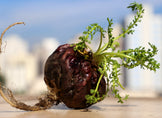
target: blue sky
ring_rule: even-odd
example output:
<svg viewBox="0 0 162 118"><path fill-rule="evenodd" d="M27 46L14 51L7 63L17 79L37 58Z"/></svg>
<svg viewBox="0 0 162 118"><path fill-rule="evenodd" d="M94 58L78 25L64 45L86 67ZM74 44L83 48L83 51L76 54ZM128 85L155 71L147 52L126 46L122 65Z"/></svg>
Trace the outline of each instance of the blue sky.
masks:
<svg viewBox="0 0 162 118"><path fill-rule="evenodd" d="M15 33L19 35L24 39L30 44L38 43L43 39L49 37L53 37L57 39L61 43L66 43L76 35L84 31L86 27L90 24L94 23L98 23L104 27L108 26L107 25L106 18L108 17L113 19L115 23L120 23L125 16L132 12L126 8L130 3L136 0L26 0L0 0L0 33L9 25L15 22L23 21L27 24L25 26L21 25L15 27L6 34L7 35ZM135 1L141 3L146 3L151 4L154 8L154 12L158 14L162 14L162 0L137 0Z"/></svg>

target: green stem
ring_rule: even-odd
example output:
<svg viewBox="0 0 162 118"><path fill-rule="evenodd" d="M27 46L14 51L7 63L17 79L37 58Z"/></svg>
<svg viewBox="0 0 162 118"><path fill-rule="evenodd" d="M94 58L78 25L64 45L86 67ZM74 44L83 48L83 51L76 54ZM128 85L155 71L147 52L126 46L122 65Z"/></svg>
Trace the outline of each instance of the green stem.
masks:
<svg viewBox="0 0 162 118"><path fill-rule="evenodd" d="M119 51L122 53L130 53L135 51L130 49L129 50L125 50Z"/></svg>
<svg viewBox="0 0 162 118"><path fill-rule="evenodd" d="M106 45L107 43L103 46L99 48L101 49L97 48L99 49L93 54L96 55L101 54L102 50L108 46Z"/></svg>
<svg viewBox="0 0 162 118"><path fill-rule="evenodd" d="M122 37L124 37L124 35L128 33L130 30L131 29L134 27L141 17L142 11L143 10L141 10L136 20L135 19L135 23L134 21L133 24L129 26L128 25L128 29L117 37L114 38L114 41Z"/></svg>
<svg viewBox="0 0 162 118"><path fill-rule="evenodd" d="M119 81L118 84L123 90L125 89Z"/></svg>
<svg viewBox="0 0 162 118"><path fill-rule="evenodd" d="M96 53L100 50L102 43L103 38L102 40L103 35L101 29L100 30L101 33L100 38L100 43L98 48L96 52Z"/></svg>
<svg viewBox="0 0 162 118"><path fill-rule="evenodd" d="M124 53L114 52L107 52L100 54L106 56L106 58L111 57L122 57L129 58L133 60L137 60L136 59L128 55L122 54ZM95 55L94 54L94 56L95 56Z"/></svg>
<svg viewBox="0 0 162 118"><path fill-rule="evenodd" d="M96 86L95 93L97 93L99 86L101 80L103 76L106 71L106 64L107 60L106 62L106 57L103 57L104 59L105 64L104 65L103 71L100 76Z"/></svg>
<svg viewBox="0 0 162 118"><path fill-rule="evenodd" d="M104 74L105 73L101 74L98 81L96 86L95 93L98 91L99 85L102 78Z"/></svg>

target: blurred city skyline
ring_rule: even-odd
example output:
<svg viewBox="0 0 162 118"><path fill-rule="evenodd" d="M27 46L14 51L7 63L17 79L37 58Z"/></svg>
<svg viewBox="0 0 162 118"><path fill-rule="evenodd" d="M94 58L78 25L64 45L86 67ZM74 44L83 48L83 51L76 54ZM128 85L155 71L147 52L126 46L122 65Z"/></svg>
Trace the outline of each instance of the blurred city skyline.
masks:
<svg viewBox="0 0 162 118"><path fill-rule="evenodd" d="M53 0L45 0L47 1L39 0L32 1L32 0L25 1L15 0L13 1L8 0L0 1L0 12L1 16L0 21L0 33L9 25L13 23L22 21L27 24L24 26L17 26L12 29L8 31L7 35L13 34L17 34L21 36L30 45L39 43L43 39L51 37L55 38L61 44L66 43L73 38L78 34L83 32L88 25L94 23L98 23L106 28L107 24L106 18L108 17L113 19L114 23L121 23L124 17L131 13L131 10L126 7L131 3L135 1L133 0L126 1L126 0L121 1L117 0L99 0L101 1L95 0L67 0L69 1L63 0L59 1ZM155 14L162 14L162 0L136 0L136 2L144 4L150 4L153 8Z"/></svg>

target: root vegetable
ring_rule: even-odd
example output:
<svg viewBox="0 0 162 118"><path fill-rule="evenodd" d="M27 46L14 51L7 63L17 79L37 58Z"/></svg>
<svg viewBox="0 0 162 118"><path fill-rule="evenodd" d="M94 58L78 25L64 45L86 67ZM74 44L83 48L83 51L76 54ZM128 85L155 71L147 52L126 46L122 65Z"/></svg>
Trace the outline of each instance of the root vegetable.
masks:
<svg viewBox="0 0 162 118"><path fill-rule="evenodd" d="M96 86L99 78L101 74L99 73L98 68L92 61L91 55L88 52L88 58L86 59L85 60L84 56L74 50L74 47L68 44L66 44L58 47L56 50L48 59L45 66L45 81L48 86L48 87L52 94L54 92L58 98L59 99L67 106L71 108L86 108L93 104L88 104L87 105L85 96L89 94L91 89L95 89ZM104 95L106 92L106 83L104 78L102 78L99 88L99 92L100 96Z"/></svg>

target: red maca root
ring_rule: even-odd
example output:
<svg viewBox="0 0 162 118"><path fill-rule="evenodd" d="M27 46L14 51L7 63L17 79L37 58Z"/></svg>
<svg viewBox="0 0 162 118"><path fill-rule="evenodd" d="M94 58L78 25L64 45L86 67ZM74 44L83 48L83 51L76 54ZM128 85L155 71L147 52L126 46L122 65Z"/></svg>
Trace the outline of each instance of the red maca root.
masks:
<svg viewBox="0 0 162 118"><path fill-rule="evenodd" d="M82 55L76 51L74 51L74 47L68 44L66 44L58 47L56 50L48 59L45 66L45 76L44 78L47 85L51 92L51 93L54 92L58 98L60 100L67 106L71 108L85 108L93 104L87 104L86 101L85 96L89 94L90 94L90 89L95 89L100 74L98 70L97 66L92 63L91 55L89 53L89 58L85 59L83 55ZM104 95L106 91L106 83L103 77L102 79L99 88L99 92L100 96Z"/></svg>

